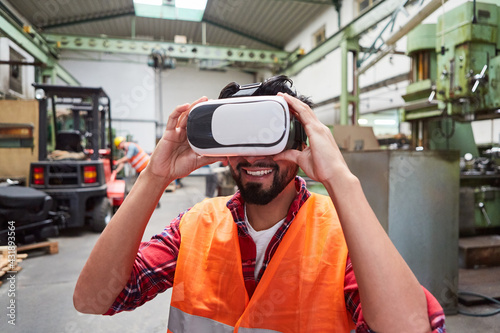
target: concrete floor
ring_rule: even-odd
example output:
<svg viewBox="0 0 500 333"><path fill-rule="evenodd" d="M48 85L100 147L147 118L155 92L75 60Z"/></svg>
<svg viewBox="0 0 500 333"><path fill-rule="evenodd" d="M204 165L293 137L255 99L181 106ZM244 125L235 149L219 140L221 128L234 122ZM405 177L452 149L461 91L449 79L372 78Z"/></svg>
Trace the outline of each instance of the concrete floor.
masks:
<svg viewBox="0 0 500 333"><path fill-rule="evenodd" d="M0 315L0 332L52 333L61 332L67 333L94 332L146 332L150 333L165 332L168 319L170 296L169 291L132 312L123 313L110 317L79 314L72 306L72 294L78 275L99 235L83 230L76 230L62 235L56 239L59 243L59 254L47 255L31 252L29 258L22 262L22 271L18 273L16 281L16 326L8 325L7 320L8 290L6 282L0 288ZM154 234L162 230L165 225L180 212L186 209L204 198L205 185L202 178L192 177L183 180L184 187L173 193L165 193L161 200L161 207L156 210L145 233L144 239L148 239ZM446 321L448 332L500 332L500 314L493 317L477 318L460 315L448 316ZM487 311L493 308L483 306L465 310L472 311Z"/></svg>

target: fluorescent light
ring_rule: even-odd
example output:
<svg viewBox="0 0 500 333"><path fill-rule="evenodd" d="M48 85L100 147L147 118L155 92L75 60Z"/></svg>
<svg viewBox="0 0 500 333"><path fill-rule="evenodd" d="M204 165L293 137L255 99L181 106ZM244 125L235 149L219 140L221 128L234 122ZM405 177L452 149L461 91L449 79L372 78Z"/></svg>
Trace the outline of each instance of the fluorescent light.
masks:
<svg viewBox="0 0 500 333"><path fill-rule="evenodd" d="M364 118L360 118L359 120L358 118L358 124L360 125L364 125L368 124L368 120Z"/></svg>
<svg viewBox="0 0 500 333"><path fill-rule="evenodd" d="M175 0L175 7L180 8L199 10L204 10L206 6L207 2L207 0ZM163 0L133 0L134 3L160 6L164 4Z"/></svg>
<svg viewBox="0 0 500 333"><path fill-rule="evenodd" d="M179 20L199 22L203 20L204 11L207 4L207 0L134 0L134 5L135 15L141 17L156 18L174 20Z"/></svg>
<svg viewBox="0 0 500 333"><path fill-rule="evenodd" d="M206 8L207 0L176 0L174 5L178 8L182 8L198 10L203 10Z"/></svg>
<svg viewBox="0 0 500 333"><path fill-rule="evenodd" d="M396 120L392 119L375 119L374 122L375 125L394 125L396 124Z"/></svg>
<svg viewBox="0 0 500 333"><path fill-rule="evenodd" d="M133 0L134 3L149 5L161 6L163 2L163 0Z"/></svg>

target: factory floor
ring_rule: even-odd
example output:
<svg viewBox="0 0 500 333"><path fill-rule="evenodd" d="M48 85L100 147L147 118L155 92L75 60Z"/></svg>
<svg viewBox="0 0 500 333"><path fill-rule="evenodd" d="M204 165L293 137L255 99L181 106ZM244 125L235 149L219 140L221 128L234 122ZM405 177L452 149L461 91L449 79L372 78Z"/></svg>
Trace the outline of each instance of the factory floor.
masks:
<svg viewBox="0 0 500 333"><path fill-rule="evenodd" d="M72 295L77 277L99 235L85 230L74 230L52 240L58 241L59 253L51 255L40 252L30 252L29 257L21 263L22 270L16 275L15 298L9 296L9 285L4 278L4 283L0 288L0 332L72 333L89 332L145 332L149 333L166 332L169 311L170 291L158 296L153 300L132 312L126 312L111 317L79 314L72 306ZM162 230L165 225L180 212L186 209L204 198L205 188L204 178L192 177L183 179L184 187L163 195L160 208L156 209L146 231L144 239ZM446 323L448 332L500 332L500 314L492 317L482 318L459 315L447 316ZM7 308L10 299L15 299L16 308L15 326L8 323ZM464 308L460 305L460 309L475 312L492 311L493 307L485 306Z"/></svg>

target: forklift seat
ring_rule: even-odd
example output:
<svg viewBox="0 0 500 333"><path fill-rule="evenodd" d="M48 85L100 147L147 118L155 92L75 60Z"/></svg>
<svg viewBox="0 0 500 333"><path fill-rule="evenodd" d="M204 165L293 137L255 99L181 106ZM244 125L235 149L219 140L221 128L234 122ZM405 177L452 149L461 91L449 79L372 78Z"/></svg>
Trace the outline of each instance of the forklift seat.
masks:
<svg viewBox="0 0 500 333"><path fill-rule="evenodd" d="M76 130L62 130L57 133L56 140L56 145L55 149L60 150L74 152L83 152L83 148L81 144L81 133Z"/></svg>

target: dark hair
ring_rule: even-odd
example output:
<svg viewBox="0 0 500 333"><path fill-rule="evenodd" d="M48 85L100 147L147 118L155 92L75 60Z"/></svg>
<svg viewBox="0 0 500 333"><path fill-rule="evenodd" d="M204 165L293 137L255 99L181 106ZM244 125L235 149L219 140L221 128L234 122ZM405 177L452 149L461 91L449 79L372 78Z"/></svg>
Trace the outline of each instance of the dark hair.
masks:
<svg viewBox="0 0 500 333"><path fill-rule="evenodd" d="M297 98L311 107L313 104L309 97L301 95L297 95L296 91L292 89L293 81L285 75L279 75L268 78L264 81L258 88L251 96L275 95L279 92L286 93ZM219 99L226 98L238 97L233 95L240 91L240 85L235 82L231 82L222 89L219 96Z"/></svg>

